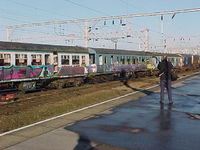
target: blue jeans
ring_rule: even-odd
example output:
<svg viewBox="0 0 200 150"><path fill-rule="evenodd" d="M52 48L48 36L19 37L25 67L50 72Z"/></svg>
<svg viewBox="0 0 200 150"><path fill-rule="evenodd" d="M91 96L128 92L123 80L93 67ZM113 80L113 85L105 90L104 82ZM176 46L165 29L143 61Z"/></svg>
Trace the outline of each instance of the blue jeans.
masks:
<svg viewBox="0 0 200 150"><path fill-rule="evenodd" d="M164 101L164 95L165 87L167 89L168 97L169 102L172 101L172 97L171 86L171 80L162 80L161 78L160 83L160 101Z"/></svg>

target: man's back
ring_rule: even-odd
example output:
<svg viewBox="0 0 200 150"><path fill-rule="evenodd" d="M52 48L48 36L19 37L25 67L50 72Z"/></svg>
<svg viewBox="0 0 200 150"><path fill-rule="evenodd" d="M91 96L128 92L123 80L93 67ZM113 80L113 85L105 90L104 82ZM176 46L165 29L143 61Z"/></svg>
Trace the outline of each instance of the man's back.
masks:
<svg viewBox="0 0 200 150"><path fill-rule="evenodd" d="M159 73L161 76L160 75L161 79L166 79L164 80L171 79L171 71L173 67L173 65L171 64L172 63L166 60L161 61L158 65Z"/></svg>

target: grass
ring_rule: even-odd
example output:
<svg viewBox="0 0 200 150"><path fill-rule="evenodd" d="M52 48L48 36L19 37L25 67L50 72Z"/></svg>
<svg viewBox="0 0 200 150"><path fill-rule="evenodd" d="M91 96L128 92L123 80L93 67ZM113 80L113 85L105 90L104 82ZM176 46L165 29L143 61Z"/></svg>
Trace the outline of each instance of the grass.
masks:
<svg viewBox="0 0 200 150"><path fill-rule="evenodd" d="M16 114L6 115L1 115L0 118L1 133L7 131L26 125L42 120L61 114L68 112L88 106L94 104L104 101L111 98L126 94L127 93L131 92L131 90L130 89L125 91L124 90L116 89L111 89L109 90L101 90L94 92L88 93L84 95L80 95L68 98L67 98L64 93L62 96L58 95L53 97L55 100L55 98L60 100L57 102L48 103L32 107L15 113Z"/></svg>

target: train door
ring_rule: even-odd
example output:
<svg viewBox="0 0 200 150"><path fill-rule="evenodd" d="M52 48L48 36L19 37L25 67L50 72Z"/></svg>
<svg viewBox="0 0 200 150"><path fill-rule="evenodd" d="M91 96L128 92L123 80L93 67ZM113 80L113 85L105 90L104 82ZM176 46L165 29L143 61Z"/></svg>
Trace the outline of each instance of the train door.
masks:
<svg viewBox="0 0 200 150"><path fill-rule="evenodd" d="M54 72L58 72L58 56L57 52L54 52L53 55L53 62L54 68Z"/></svg>
<svg viewBox="0 0 200 150"><path fill-rule="evenodd" d="M160 57L159 56L156 56L152 57L152 63L154 67L154 68L158 68L157 67L160 61Z"/></svg>
<svg viewBox="0 0 200 150"><path fill-rule="evenodd" d="M50 54L45 54L45 65L51 65L50 56Z"/></svg>
<svg viewBox="0 0 200 150"><path fill-rule="evenodd" d="M114 65L114 56L111 56L110 60L112 65L113 63Z"/></svg>
<svg viewBox="0 0 200 150"><path fill-rule="evenodd" d="M99 61L98 65L103 65L103 56L101 55L99 55Z"/></svg>
<svg viewBox="0 0 200 150"><path fill-rule="evenodd" d="M90 64L95 64L95 54L89 54L89 60Z"/></svg>

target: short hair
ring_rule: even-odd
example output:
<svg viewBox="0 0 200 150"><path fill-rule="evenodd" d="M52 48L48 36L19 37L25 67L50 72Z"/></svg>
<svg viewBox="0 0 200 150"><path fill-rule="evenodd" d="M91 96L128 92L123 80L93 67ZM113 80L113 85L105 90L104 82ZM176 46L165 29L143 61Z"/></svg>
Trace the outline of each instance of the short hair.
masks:
<svg viewBox="0 0 200 150"><path fill-rule="evenodd" d="M163 55L162 58L162 60L168 60L168 59L167 55Z"/></svg>

